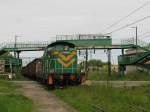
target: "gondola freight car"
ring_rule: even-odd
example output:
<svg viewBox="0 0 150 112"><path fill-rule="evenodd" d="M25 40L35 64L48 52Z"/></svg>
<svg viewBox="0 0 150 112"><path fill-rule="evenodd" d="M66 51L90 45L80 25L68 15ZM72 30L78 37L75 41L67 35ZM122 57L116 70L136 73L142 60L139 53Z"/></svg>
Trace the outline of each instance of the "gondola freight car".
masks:
<svg viewBox="0 0 150 112"><path fill-rule="evenodd" d="M34 66L34 68L31 63L28 65L27 66L28 71L25 70L25 72L29 72L24 74L28 74L27 76L35 78L40 81L44 81L46 84L51 85L56 85L73 84L77 84L81 83L85 81L85 73L78 68L77 59L77 51L74 45L74 44L67 42L56 42L47 46L44 53L43 57L40 60L40 62L34 61L32 62ZM36 63L39 66L38 70L34 70L32 69L37 69L36 66L37 68ZM30 71L34 73L29 73ZM32 70L29 70L30 69Z"/></svg>
<svg viewBox="0 0 150 112"><path fill-rule="evenodd" d="M40 73L42 70L42 59L40 58L36 58L38 59L34 59L33 61L26 65L26 67L23 67L22 71L23 69L23 74L28 77L34 80L36 80L36 75Z"/></svg>

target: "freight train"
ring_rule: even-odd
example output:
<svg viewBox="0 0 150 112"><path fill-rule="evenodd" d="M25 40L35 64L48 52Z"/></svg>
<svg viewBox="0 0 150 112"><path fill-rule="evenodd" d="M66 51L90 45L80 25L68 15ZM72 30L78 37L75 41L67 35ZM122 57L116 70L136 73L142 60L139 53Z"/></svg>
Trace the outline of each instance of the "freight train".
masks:
<svg viewBox="0 0 150 112"><path fill-rule="evenodd" d="M85 74L86 73L82 71L84 70L79 69L78 66L77 59L78 61L77 55L77 51L74 44L67 42L63 42L59 41L61 42L55 42L49 45L45 48L44 55L40 58L36 59L23 68L23 71L24 75L36 80L43 82L50 86L58 85L75 84L80 84L84 82L86 77Z"/></svg>

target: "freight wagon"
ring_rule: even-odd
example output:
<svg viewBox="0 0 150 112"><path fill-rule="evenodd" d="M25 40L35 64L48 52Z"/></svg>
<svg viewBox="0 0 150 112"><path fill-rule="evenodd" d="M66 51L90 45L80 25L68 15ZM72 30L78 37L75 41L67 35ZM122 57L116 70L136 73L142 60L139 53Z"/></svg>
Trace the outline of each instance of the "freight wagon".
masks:
<svg viewBox="0 0 150 112"><path fill-rule="evenodd" d="M78 68L78 64L77 62L78 60L77 55L77 51L74 44L67 42L63 42L59 41L48 45L45 49L45 51L43 57L39 59L36 59L32 62L27 65L24 69L24 74L29 77L37 80L40 81L44 82L49 85L55 85L74 84L79 84L85 81L85 72L84 72Z"/></svg>
<svg viewBox="0 0 150 112"><path fill-rule="evenodd" d="M42 59L40 58L36 58L38 59L35 59L31 62L25 67L23 67L22 71L23 69L23 74L28 77L34 80L36 80L36 75L40 73L42 70Z"/></svg>

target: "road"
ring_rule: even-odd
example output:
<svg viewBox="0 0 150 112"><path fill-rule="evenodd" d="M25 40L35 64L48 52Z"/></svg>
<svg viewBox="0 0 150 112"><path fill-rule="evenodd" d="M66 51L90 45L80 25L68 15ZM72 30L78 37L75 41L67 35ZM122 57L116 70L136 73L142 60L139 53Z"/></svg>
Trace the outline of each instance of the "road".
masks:
<svg viewBox="0 0 150 112"><path fill-rule="evenodd" d="M33 112L76 112L78 111L69 106L58 98L53 94L49 91L45 89L44 88L42 85L34 81L13 81L17 84L22 86L19 88L19 92L20 91L26 96L33 100L35 107L35 111Z"/></svg>

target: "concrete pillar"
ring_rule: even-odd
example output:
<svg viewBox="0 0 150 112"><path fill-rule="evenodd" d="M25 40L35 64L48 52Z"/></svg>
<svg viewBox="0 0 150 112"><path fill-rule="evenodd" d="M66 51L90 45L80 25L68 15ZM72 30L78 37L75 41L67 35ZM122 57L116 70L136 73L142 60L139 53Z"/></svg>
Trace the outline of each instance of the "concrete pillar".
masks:
<svg viewBox="0 0 150 112"><path fill-rule="evenodd" d="M86 49L86 58L85 56L86 60L85 66L86 74L87 76L88 72L88 49Z"/></svg>
<svg viewBox="0 0 150 112"><path fill-rule="evenodd" d="M17 57L15 57L19 59L20 58L19 54L22 52L20 51L15 52L17 53Z"/></svg>

